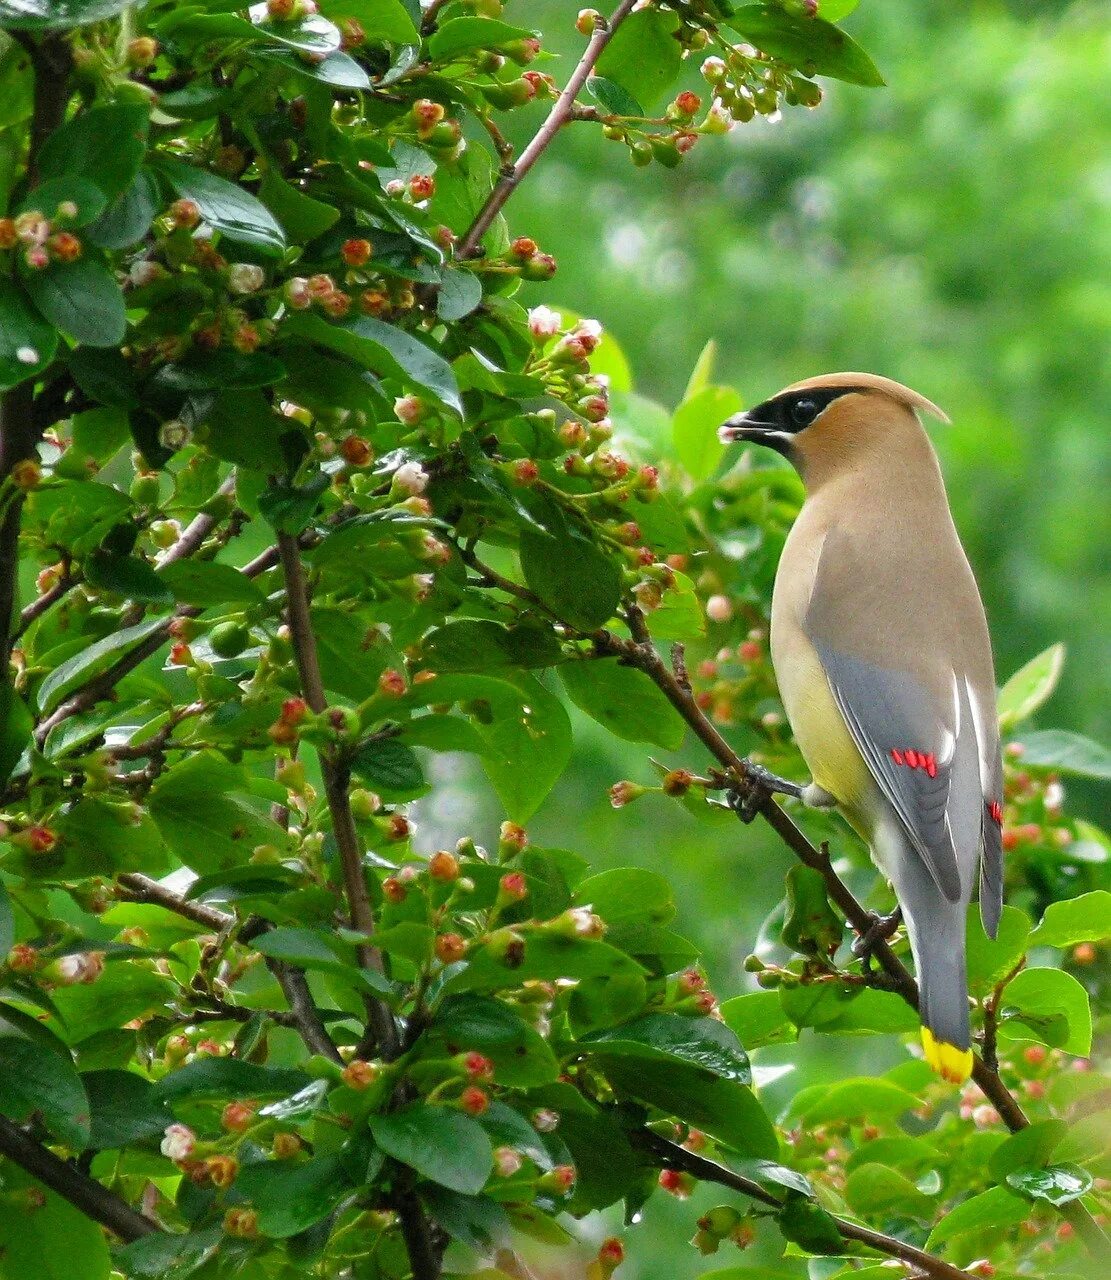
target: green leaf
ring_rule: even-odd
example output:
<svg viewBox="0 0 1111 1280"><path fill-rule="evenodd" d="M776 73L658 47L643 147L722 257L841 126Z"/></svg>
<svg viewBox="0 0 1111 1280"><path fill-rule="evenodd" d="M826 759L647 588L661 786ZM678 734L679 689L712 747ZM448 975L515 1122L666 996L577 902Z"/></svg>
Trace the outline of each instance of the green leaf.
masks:
<svg viewBox="0 0 1111 1280"><path fill-rule="evenodd" d="M576 887L575 900L577 904L588 906L610 926L637 921L663 924L671 920L675 913L675 903L669 882L659 873L640 868L615 868L587 878Z"/></svg>
<svg viewBox="0 0 1111 1280"><path fill-rule="evenodd" d="M675 411L672 421L672 437L678 459L690 476L697 481L705 480L714 472L726 448L718 439L717 430L725 420L740 410L744 401L733 388L718 386L705 386L683 401Z"/></svg>
<svg viewBox="0 0 1111 1280"><path fill-rule="evenodd" d="M66 29L93 23L116 16L134 0L0 0L0 26L16 29Z"/></svg>
<svg viewBox="0 0 1111 1280"><path fill-rule="evenodd" d="M804 1090L795 1096L788 1115L801 1118L808 1126L833 1122L885 1116L894 1118L919 1106L921 1100L912 1093L890 1081L881 1078L858 1077L840 1081L829 1087L822 1086Z"/></svg>
<svg viewBox="0 0 1111 1280"><path fill-rule="evenodd" d="M1045 968L1027 968L1007 985L1003 996L999 1034L1001 1038L1039 1041L1078 1056L1086 1056L1091 1052L1092 1034L1092 1018L1087 991L1077 979L1059 969Z"/></svg>
<svg viewBox="0 0 1111 1280"><path fill-rule="evenodd" d="M305 969L329 974L353 986L369 991L380 993L384 980L375 980L365 971L359 969L352 946L330 934L315 929L277 927L260 936L253 944L256 950L270 957Z"/></svg>
<svg viewBox="0 0 1111 1280"><path fill-rule="evenodd" d="M773 991L761 992L741 995L725 1001L721 1006L721 1013L726 1025L730 1027L748 1051L769 1045L792 1042L797 1039L797 1031L784 1012L778 993Z"/></svg>
<svg viewBox="0 0 1111 1280"><path fill-rule="evenodd" d="M325 689L359 702L369 697L377 691L378 678L386 666L388 651L364 647L368 626L352 614L321 606L311 610L313 630L316 637L322 677Z"/></svg>
<svg viewBox="0 0 1111 1280"><path fill-rule="evenodd" d="M1046 1202L1058 1206L1074 1201L1091 1189L1093 1182L1092 1174L1075 1164L1062 1164L1041 1168L1025 1168L1013 1170L1006 1175L1006 1183L1010 1187L1033 1200Z"/></svg>
<svg viewBox="0 0 1111 1280"><path fill-rule="evenodd" d="M202 607L227 604L260 604L264 598L258 586L239 569L223 563L182 559L158 570L158 576L167 587L178 602Z"/></svg>
<svg viewBox="0 0 1111 1280"><path fill-rule="evenodd" d="M77 215L66 220L66 225L72 227L82 227L97 218L107 206L108 199L97 185L85 178L70 174L65 174L42 183L24 197L19 206L19 211L40 211L49 218L53 217L59 205L64 201L71 202L77 206Z"/></svg>
<svg viewBox="0 0 1111 1280"><path fill-rule="evenodd" d="M532 31L510 25L495 19L465 16L452 19L439 27L427 42L426 47L431 58L436 61L444 61L459 53L475 49L496 50L519 40L533 37Z"/></svg>
<svg viewBox="0 0 1111 1280"><path fill-rule="evenodd" d="M797 863L789 869L786 880L786 912L781 934L784 944L803 955L831 955L842 941L843 927L828 901L825 879L818 871Z"/></svg>
<svg viewBox="0 0 1111 1280"><path fill-rule="evenodd" d="M126 329L125 303L120 287L111 271L101 262L92 257L83 257L73 262L54 262L44 270L25 272L23 282L28 294L42 316L78 342L95 347L114 347L122 342Z"/></svg>
<svg viewBox="0 0 1111 1280"><path fill-rule="evenodd" d="M22 1035L0 1034L0 1113L22 1125L37 1113L56 1137L77 1152L88 1144L90 1128L90 1109L85 1090L68 1054L44 1052L40 1045Z"/></svg>
<svg viewBox="0 0 1111 1280"><path fill-rule="evenodd" d="M524 944L522 959L511 952L507 957L505 949L497 944L480 944L472 949L463 968L448 981L452 991L495 991L533 979L548 981L607 977L614 980L643 974L642 966L607 943L592 939L532 933Z"/></svg>
<svg viewBox="0 0 1111 1280"><path fill-rule="evenodd" d="M132 1071L107 1069L84 1073L80 1078L87 1092L91 1115L91 1130L88 1146L96 1150L123 1147L162 1132L173 1118L163 1102L154 1100L154 1084Z"/></svg>
<svg viewBox="0 0 1111 1280"><path fill-rule="evenodd" d="M0 276L0 391L5 391L42 372L53 359L57 348L58 334L53 324L49 323L31 306L22 290L11 280Z"/></svg>
<svg viewBox="0 0 1111 1280"><path fill-rule="evenodd" d="M620 84L613 80L601 75L591 75L586 82L586 89L602 107L607 114L628 117L643 117L646 113L640 103Z"/></svg>
<svg viewBox="0 0 1111 1280"><path fill-rule="evenodd" d="M84 564L85 578L91 586L137 602L166 606L174 604L174 595L165 582L146 561L136 556L123 555L108 551L99 550L86 557Z"/></svg>
<svg viewBox="0 0 1111 1280"><path fill-rule="evenodd" d="M796 1193L791 1193L777 1219L781 1231L785 1238L813 1254L824 1255L842 1253L845 1247L835 1221L829 1213L813 1200Z"/></svg>
<svg viewBox="0 0 1111 1280"><path fill-rule="evenodd" d="M230 240L252 245L261 251L271 254L281 253L285 248L285 239L280 225L266 205L239 185L164 153L158 153L153 162L178 196L195 201L204 220Z"/></svg>
<svg viewBox="0 0 1111 1280"><path fill-rule="evenodd" d="M109 964L94 984L82 984L56 989L53 996L59 1019L59 1028L64 1030L68 1042L78 1044L103 1031L116 1029L134 1018L145 1018L157 1009L161 1010L177 989L170 980L155 973L127 964Z"/></svg>
<svg viewBox="0 0 1111 1280"><path fill-rule="evenodd" d="M1029 717L1047 701L1057 686L1065 659L1065 645L1058 643L1049 647L1028 662L1011 676L999 692L997 703L1000 728L1008 729Z"/></svg>
<svg viewBox="0 0 1111 1280"><path fill-rule="evenodd" d="M430 1180L457 1192L474 1195L482 1189L492 1169L493 1149L487 1134L475 1120L453 1109L416 1103L387 1115L371 1116L368 1122L374 1139L385 1152Z"/></svg>
<svg viewBox="0 0 1111 1280"><path fill-rule="evenodd" d="M978 907L971 905L967 914L966 962L970 992L977 997L986 996L994 985L1006 976L1026 952L1030 932L1030 921L1024 912L1004 905L995 940L988 939L983 929Z"/></svg>
<svg viewBox="0 0 1111 1280"><path fill-rule="evenodd" d="M925 1247L932 1251L939 1245L966 1232L987 1229L997 1233L1026 1217L1029 1210L1026 1201L1002 1187L994 1187L989 1190L969 1198L943 1217L932 1230Z"/></svg>
<svg viewBox="0 0 1111 1280"><path fill-rule="evenodd" d="M683 395L682 402L687 402L711 385L711 380L717 353L717 342L711 338L706 343L699 355L688 381Z"/></svg>
<svg viewBox="0 0 1111 1280"><path fill-rule="evenodd" d="M39 171L43 182L70 176L94 183L110 203L131 186L144 157L149 123L149 109L145 104L117 103L80 112L49 136L39 156ZM49 215L54 210L42 210Z"/></svg>
<svg viewBox="0 0 1111 1280"><path fill-rule="evenodd" d="M361 316L343 325L332 324L318 316L303 311L290 316L283 324L283 331L338 352L383 377L393 377L431 392L444 404L462 416L462 405L454 373L450 365L436 352L408 333L371 317Z"/></svg>
<svg viewBox="0 0 1111 1280"><path fill-rule="evenodd" d="M549 667L557 664L562 656L558 640L547 626L518 625L509 628L489 620L454 619L432 631L422 641L422 650L429 664L441 672L487 672L496 668L516 668Z"/></svg>
<svg viewBox="0 0 1111 1280"><path fill-rule="evenodd" d="M336 22L345 17L355 18L365 30L369 44L385 41L396 44L419 44L419 35L413 19L400 0L322 0L321 10L331 21Z"/></svg>
<svg viewBox="0 0 1111 1280"><path fill-rule="evenodd" d="M266 352L244 354L226 349L211 352L190 352L184 359L163 365L152 380L152 385L159 390L180 393L192 393L206 391L240 391L270 386L279 381L286 373L282 363ZM277 427L276 420L273 428L276 435Z"/></svg>
<svg viewBox="0 0 1111 1280"><path fill-rule="evenodd" d="M618 737L635 742L649 742L673 752L682 745L685 734L685 724L657 686L644 672L619 663L618 658L598 660L592 659L562 665L559 670L560 677L572 701L577 707Z"/></svg>
<svg viewBox="0 0 1111 1280"><path fill-rule="evenodd" d="M777 6L768 4L742 7L725 22L762 51L785 61L806 75L823 75L866 87L880 87L885 83L874 64L862 48L838 28L820 18L793 16Z"/></svg>
<svg viewBox="0 0 1111 1280"><path fill-rule="evenodd" d="M455 715L443 716L433 714L420 717L406 723L402 731L403 740L411 744L442 752L467 752L481 756L491 755L491 750L486 741L469 721Z"/></svg>
<svg viewBox="0 0 1111 1280"><path fill-rule="evenodd" d="M1066 773L1106 781L1111 779L1111 750L1096 742L1079 734L1063 730L1046 730L1029 733L1022 738L1024 749L1022 760L1023 765L1050 768Z"/></svg>
<svg viewBox="0 0 1111 1280"><path fill-rule="evenodd" d="M245 1166L236 1179L236 1190L246 1198L259 1215L259 1229L268 1237L288 1239L325 1218L352 1188L346 1174L344 1163L339 1157L324 1155L291 1167L289 1161L262 1161Z"/></svg>
<svg viewBox="0 0 1111 1280"><path fill-rule="evenodd" d="M481 303L483 295L481 281L471 272L454 269L445 269L442 274L437 299L437 314L444 322L454 322L472 313Z"/></svg>
<svg viewBox="0 0 1111 1280"><path fill-rule="evenodd" d="M112 633L84 649L72 658L55 668L40 685L36 697L36 706L40 713L46 714L52 710L75 690L108 670L127 653L163 629L165 619L154 618Z"/></svg>
<svg viewBox="0 0 1111 1280"><path fill-rule="evenodd" d="M674 585L664 593L662 605L652 613L649 622L651 634L657 639L688 641L701 639L706 631L705 617L692 581L685 575L677 571L674 575Z"/></svg>
<svg viewBox="0 0 1111 1280"><path fill-rule="evenodd" d="M3 1275L14 1280L109 1280L112 1268L104 1229L91 1218L26 1173L9 1159L4 1166L4 1193L11 1199L0 1217L0 1256L3 1260ZM33 1192L36 1199L35 1208L30 1208L29 1195ZM6 20L0 7L0 22ZM45 0L52 6L57 0Z"/></svg>
<svg viewBox="0 0 1111 1280"><path fill-rule="evenodd" d="M413 749L395 737L381 739L371 739L361 744L351 760L352 770L361 780L390 800L402 801L416 798L428 789L419 759Z"/></svg>
<svg viewBox="0 0 1111 1280"><path fill-rule="evenodd" d="M145 812L136 815L131 805L93 793L83 797L56 822L59 844L49 857L31 858L27 871L31 876L36 876L42 863L42 873L53 879L141 870L156 874L167 869L159 833ZM54 861L60 850L61 862Z"/></svg>
<svg viewBox="0 0 1111 1280"><path fill-rule="evenodd" d="M1 682L0 687L0 783L6 782L17 765L26 748L30 745L34 722L23 700L15 691L10 682Z"/></svg>
<svg viewBox="0 0 1111 1280"><path fill-rule="evenodd" d="M1016 1170L1042 1167L1046 1165L1067 1131L1067 1125L1063 1120L1053 1119L1033 1123L1007 1137L993 1152L989 1161L989 1168L992 1178L997 1182L1003 1182L1008 1174Z"/></svg>
<svg viewBox="0 0 1111 1280"><path fill-rule="evenodd" d="M202 874L246 863L255 847L262 844L285 848L288 844L288 834L244 796L250 785L246 771L205 750L194 754L162 775L149 793L149 811L170 849L185 865Z"/></svg>
<svg viewBox="0 0 1111 1280"><path fill-rule="evenodd" d="M149 229L159 209L159 195L154 177L140 169L128 188L112 202L101 216L86 231L91 242L106 250L126 248L143 238Z"/></svg>
<svg viewBox="0 0 1111 1280"><path fill-rule="evenodd" d="M901 1172L878 1163L869 1163L856 1169L849 1175L845 1189L846 1199L853 1210L863 1216L871 1214L909 1216L925 1220L931 1219L935 1210L935 1202L931 1197L922 1193L915 1184Z"/></svg>
<svg viewBox="0 0 1111 1280"><path fill-rule="evenodd" d="M625 1024L588 1034L580 1039L579 1047L602 1059L618 1057L635 1059L645 1064L646 1071L663 1064L670 1069L677 1063L693 1065L719 1078L746 1084L751 1083L751 1068L742 1044L729 1028L715 1019L652 1012Z"/></svg>
<svg viewBox="0 0 1111 1280"><path fill-rule="evenodd" d="M644 9L631 14L616 31L596 64L596 74L618 84L644 108L651 109L677 78L681 67L682 50L675 37L678 21L675 14L653 9Z"/></svg>
<svg viewBox="0 0 1111 1280"><path fill-rule="evenodd" d="M259 187L259 198L280 223L290 244L304 244L327 231L340 218L339 210L307 195L282 179L273 168L268 168Z"/></svg>
<svg viewBox="0 0 1111 1280"><path fill-rule="evenodd" d="M918 1013L896 993L867 988L852 993L852 998L840 1006L836 1017L823 1021L817 1029L825 1034L881 1033L900 1034L915 1031L919 1025Z"/></svg>
<svg viewBox="0 0 1111 1280"><path fill-rule="evenodd" d="M116 1262L130 1280L186 1280L217 1252L225 1237L218 1226L199 1231L180 1234L157 1232L137 1239L115 1251Z"/></svg>
<svg viewBox="0 0 1111 1280"><path fill-rule="evenodd" d="M1095 890L1074 898L1051 903L1047 906L1042 919L1030 936L1030 946L1070 947L1080 942L1101 940L1111 936L1111 891Z"/></svg>
<svg viewBox="0 0 1111 1280"><path fill-rule="evenodd" d="M439 1012L422 1038L422 1045L445 1046L448 1053L473 1048L488 1057L494 1064L497 1081L507 1087L530 1088L557 1080L559 1073L559 1065L549 1044L510 1006L496 999L466 995L452 998Z"/></svg>
<svg viewBox="0 0 1111 1280"><path fill-rule="evenodd" d="M520 541L521 565L527 585L557 617L580 630L591 631L610 621L617 609L621 591L621 572L617 562L582 535L574 534L568 525L557 536L528 529L522 529Z"/></svg>
<svg viewBox="0 0 1111 1280"><path fill-rule="evenodd" d="M171 1104L187 1100L197 1102L220 1102L235 1098L285 1098L300 1091L312 1082L303 1072L291 1069L267 1067L235 1058L205 1056L169 1073L156 1082L151 1098Z"/></svg>

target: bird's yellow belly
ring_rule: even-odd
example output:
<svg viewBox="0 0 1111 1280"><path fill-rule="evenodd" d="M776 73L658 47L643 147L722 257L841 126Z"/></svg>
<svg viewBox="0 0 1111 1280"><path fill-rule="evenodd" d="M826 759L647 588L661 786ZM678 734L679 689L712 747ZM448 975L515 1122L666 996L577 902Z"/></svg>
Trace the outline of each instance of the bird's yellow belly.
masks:
<svg viewBox="0 0 1111 1280"><path fill-rule="evenodd" d="M775 663L781 675L780 692L799 747L815 783L835 798L846 817L863 837L869 838L875 811L876 785L864 760L854 742L834 699L816 653L807 641L791 645L793 651L786 661Z"/></svg>

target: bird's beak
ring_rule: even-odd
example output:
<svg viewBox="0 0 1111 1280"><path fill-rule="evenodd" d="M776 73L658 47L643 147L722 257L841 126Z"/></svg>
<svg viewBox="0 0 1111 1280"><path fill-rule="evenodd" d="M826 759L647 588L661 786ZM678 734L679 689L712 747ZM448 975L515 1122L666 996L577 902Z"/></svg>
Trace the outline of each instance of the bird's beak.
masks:
<svg viewBox="0 0 1111 1280"><path fill-rule="evenodd" d="M767 445L781 450L787 437L786 433L778 426L753 419L748 413L739 413L729 418L718 429L718 437L721 443L726 445L741 442L749 442Z"/></svg>

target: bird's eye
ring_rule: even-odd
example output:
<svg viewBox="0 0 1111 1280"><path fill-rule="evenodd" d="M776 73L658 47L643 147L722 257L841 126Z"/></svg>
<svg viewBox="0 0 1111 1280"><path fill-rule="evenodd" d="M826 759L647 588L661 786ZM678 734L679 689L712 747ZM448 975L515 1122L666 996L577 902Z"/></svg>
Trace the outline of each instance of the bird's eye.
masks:
<svg viewBox="0 0 1111 1280"><path fill-rule="evenodd" d="M797 400L792 403L789 411L792 422L796 427L801 428L806 426L813 422L819 411L818 403L813 398L805 397Z"/></svg>

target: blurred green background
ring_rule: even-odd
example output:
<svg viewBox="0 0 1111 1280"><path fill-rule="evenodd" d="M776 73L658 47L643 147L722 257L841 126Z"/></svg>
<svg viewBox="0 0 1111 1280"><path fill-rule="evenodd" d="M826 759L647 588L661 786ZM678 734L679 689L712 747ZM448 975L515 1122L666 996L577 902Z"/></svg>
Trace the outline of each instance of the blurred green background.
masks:
<svg viewBox="0 0 1111 1280"><path fill-rule="evenodd" d="M1102 4L865 0L844 25L878 63L889 87L872 91L828 82L820 110L790 109L778 124L757 120L722 139L704 139L677 170L632 168L625 149L588 126L569 126L510 205L510 226L559 258L555 283L519 294L523 302L557 304L600 318L629 355L638 391L672 409L707 338L720 346L716 380L734 384L751 404L798 378L835 369L872 370L911 384L951 413L953 426L930 425L946 472L954 514L986 599L1001 680L1034 654L1062 638L1069 649L1064 679L1038 722L1108 738L1107 672L1111 667L1109 532L1111 453L1111 27ZM740 967L765 916L779 899L790 855L756 827L696 825L678 806L653 797L617 814L609 808L605 788L621 777L652 780L642 749L607 738L580 718L574 765L529 827L534 841L578 848L598 865L652 865L676 884L680 931L699 942L719 995L733 995L751 983ZM688 1205L655 1195L640 1230L630 1233L626 1280L676 1280L757 1258L732 1252L703 1260L682 1242L710 1193ZM804 1064L766 1088L773 1103L790 1097L802 1070L808 1083L856 1070L881 1070L904 1053L892 1040L886 1060L870 1038L866 1062L850 1040L811 1041L778 1057ZM431 842L498 816L461 774L423 815ZM570 56L582 49L569 0L514 0L509 18L544 28ZM1076 788L1069 795L1094 819L1107 795ZM527 138L542 111L511 117L513 138ZM705 91L693 59L685 87ZM854 883L865 893L872 874L862 867ZM775 1065L775 1050L758 1053L758 1066ZM567 76L569 59L547 69Z"/></svg>

